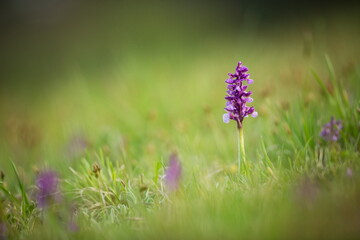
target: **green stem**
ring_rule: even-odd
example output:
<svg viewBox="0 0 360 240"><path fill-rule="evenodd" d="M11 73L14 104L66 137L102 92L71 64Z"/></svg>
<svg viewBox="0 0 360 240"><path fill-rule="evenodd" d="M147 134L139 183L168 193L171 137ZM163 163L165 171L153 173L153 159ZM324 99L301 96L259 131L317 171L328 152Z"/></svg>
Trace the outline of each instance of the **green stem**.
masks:
<svg viewBox="0 0 360 240"><path fill-rule="evenodd" d="M244 163L243 163L245 167L246 163L245 149L244 142L243 129L242 127L237 130L239 130L238 147L238 165L239 173L241 173L241 159L242 159Z"/></svg>

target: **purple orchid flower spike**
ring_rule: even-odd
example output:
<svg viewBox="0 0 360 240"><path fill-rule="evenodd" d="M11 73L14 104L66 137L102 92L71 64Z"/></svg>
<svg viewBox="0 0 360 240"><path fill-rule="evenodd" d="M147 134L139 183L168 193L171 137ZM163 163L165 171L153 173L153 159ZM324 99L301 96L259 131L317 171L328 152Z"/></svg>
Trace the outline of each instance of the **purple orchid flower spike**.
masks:
<svg viewBox="0 0 360 240"><path fill-rule="evenodd" d="M229 73L229 78L225 81L228 85L227 86L227 94L225 97L226 101L227 99L226 106L224 109L228 113L223 114L223 121L228 124L232 120L236 121L239 134L238 149L238 165L239 173L241 173L240 169L241 167L241 160L242 158L245 166L246 166L246 159L244 143L243 126L243 122L244 118L250 115L257 118L258 114L253 106L246 106L247 103L253 102L253 99L249 96L253 93L250 91L246 91L249 86L244 83L251 84L255 81L249 78L250 74L248 74L248 68L242 65L242 62L238 62L234 73Z"/></svg>
<svg viewBox="0 0 360 240"><path fill-rule="evenodd" d="M58 188L58 183L59 181L57 173L53 171L46 171L39 173L36 182L36 184L38 188L37 199L38 206L41 208L47 207L48 206L55 202L60 202L61 200L61 195Z"/></svg>
<svg viewBox="0 0 360 240"><path fill-rule="evenodd" d="M235 73L229 73L229 78L225 82L228 84L227 89L227 95L225 98L227 101L226 106L224 109L228 112L223 115L223 121L228 124L232 120L236 120L238 129L242 128L243 119L249 115L253 117L257 117L258 113L255 111L254 107L250 107L246 106L246 103L250 103L254 101L250 96L253 92L245 90L249 87L246 85L244 85L244 81L248 84L252 84L254 81L248 77L251 76L247 73L248 69L247 67L243 66L241 62L238 62Z"/></svg>
<svg viewBox="0 0 360 240"><path fill-rule="evenodd" d="M182 173L182 167L177 155L178 154L173 153L170 157L170 160L168 166L166 170L165 177L165 182L167 189L171 192L172 192L178 189L180 184L180 181Z"/></svg>
<svg viewBox="0 0 360 240"><path fill-rule="evenodd" d="M332 116L330 122L325 124L320 134L320 135L325 141L336 142L340 137L340 132L343 127L342 124L341 120L335 120Z"/></svg>

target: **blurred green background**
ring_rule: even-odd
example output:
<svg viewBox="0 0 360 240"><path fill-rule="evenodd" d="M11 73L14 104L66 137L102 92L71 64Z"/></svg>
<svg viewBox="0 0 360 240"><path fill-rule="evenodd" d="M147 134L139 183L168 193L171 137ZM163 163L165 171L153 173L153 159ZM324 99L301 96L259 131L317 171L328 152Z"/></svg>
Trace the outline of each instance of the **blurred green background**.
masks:
<svg viewBox="0 0 360 240"><path fill-rule="evenodd" d="M249 68L255 83L250 89L254 91L255 106L260 112L260 119L272 118L268 105L279 103L286 105L288 101L302 93L312 98L314 82L309 69L316 69L321 76L327 77L324 58L326 52L341 75L352 72L360 57L360 38L358 5L352 2L332 3L277 1L271 3L264 1L126 1L117 2L79 1L42 1L30 2L17 0L1 2L0 75L0 124L3 160L10 156L25 162L32 158L43 161L59 160L58 153L51 157L46 155L60 149L77 134L82 138L98 138L100 133L116 129L121 135L136 136L140 142L150 135L147 131L158 133L165 130L172 137L178 127L185 136L196 136L206 123L205 115L211 119L211 124L222 124L221 119L225 90L224 80L240 59ZM265 134L269 128L259 119L248 122L257 126L255 138ZM20 156L22 151L36 152L31 158ZM172 139L168 149L177 148ZM221 125L222 131L227 131L230 127Z"/></svg>
<svg viewBox="0 0 360 240"><path fill-rule="evenodd" d="M111 229L124 236L135 229L135 234L168 237L175 232L180 236L201 236L207 239L223 235L236 238L238 234L256 239L262 236L296 236L308 228L310 236L321 236L326 229L328 236L357 235L359 190L358 163L359 142L353 130L358 128L355 108L343 110L344 126L348 125L340 144L327 145L320 141L318 133L331 116L340 117L338 106L356 106L360 93L359 74L360 51L359 4L351 1L321 3L312 1L120 1L71 1L49 0L33 1L17 0L0 2L0 169L5 175L4 183L14 194L19 193L9 159L14 160L29 195L34 187L36 175L41 169L50 168L59 172L63 191L70 200L78 203L80 223L86 228L97 222L102 230L104 222L116 223L125 228ZM222 122L227 73L233 72L238 61L242 61L249 69L255 84L249 85L259 116L244 121L246 149L250 167L248 179L236 174L236 123L227 125ZM183 167L182 188L168 203L160 180L171 152L177 152ZM51 235L58 222L43 226L34 218L37 225L33 228L31 216L37 216L36 208L25 223L11 222L13 229L36 229L33 234ZM110 199L98 206L103 196L96 193L113 188L121 200ZM91 165L99 162L104 173L101 181L91 175ZM137 233L138 219L144 216L149 220L142 225L146 231ZM315 81L312 69L326 85L325 91ZM9 200L8 209L22 214ZM95 233L102 239L103 232L94 228L90 235ZM119 183L119 179L130 182L125 188ZM91 186L95 191L82 195ZM355 173L348 176L344 173L349 169ZM126 229L126 223L132 221L131 229ZM340 214L336 222L328 220ZM298 213L307 220L296 219ZM151 210L158 210L153 216Z"/></svg>

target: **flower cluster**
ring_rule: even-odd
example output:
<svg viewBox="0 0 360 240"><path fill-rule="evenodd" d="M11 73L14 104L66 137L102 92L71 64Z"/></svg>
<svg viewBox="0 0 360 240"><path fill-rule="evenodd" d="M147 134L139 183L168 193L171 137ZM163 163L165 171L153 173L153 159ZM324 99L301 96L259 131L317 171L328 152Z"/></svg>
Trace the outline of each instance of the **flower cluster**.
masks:
<svg viewBox="0 0 360 240"><path fill-rule="evenodd" d="M247 84L253 84L253 79L249 79L248 68L244 66L243 67L241 62L238 62L235 73L229 73L229 78L225 82L228 84L227 89L227 94L228 94L225 98L227 101L226 106L224 109L228 112L223 115L223 121L226 123L230 122L230 119L236 121L238 128L241 128L242 126L243 119L249 115L255 117L259 114L255 111L254 107L249 107L245 104L253 101L253 99L249 96L253 93L250 91L245 91L248 86L243 84L246 80Z"/></svg>
<svg viewBox="0 0 360 240"><path fill-rule="evenodd" d="M335 120L332 116L330 122L325 124L320 134L320 135L324 140L328 141L332 141L336 142L340 137L340 130L343 128L341 120Z"/></svg>
<svg viewBox="0 0 360 240"><path fill-rule="evenodd" d="M59 179L58 178L57 173L56 173L52 171L44 171L39 174L36 181L37 189L38 187L37 202L39 207L43 208L50 205L51 203L56 202L60 202L61 198L61 196L58 187L58 183Z"/></svg>

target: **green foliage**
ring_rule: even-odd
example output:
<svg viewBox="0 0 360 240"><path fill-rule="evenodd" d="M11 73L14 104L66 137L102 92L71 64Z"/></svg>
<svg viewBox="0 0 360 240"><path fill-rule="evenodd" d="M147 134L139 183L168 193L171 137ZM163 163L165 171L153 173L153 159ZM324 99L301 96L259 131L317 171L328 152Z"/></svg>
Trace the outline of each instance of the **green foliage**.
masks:
<svg viewBox="0 0 360 240"><path fill-rule="evenodd" d="M32 226L36 217L35 203L29 199L28 194L20 178L19 174L15 165L13 161L11 161L11 165L13 169L18 185L18 189L20 192L21 196L19 197L8 190L6 186L3 181L0 181L0 189L6 197L0 205L0 222L5 222L9 224L6 226L10 228L10 232L14 234L15 236L23 232L29 232L32 230Z"/></svg>
<svg viewBox="0 0 360 240"><path fill-rule="evenodd" d="M90 218L100 222L120 223L128 220L141 218L144 211L149 211L166 199L162 189L161 183L157 183L160 171L158 167L156 173L157 174L156 181L144 179L143 175L133 179L129 178L125 165L121 165L119 161L111 161L107 156L106 158L100 149L99 154L92 155L89 153L87 157L82 159L81 164L78 171L70 167L70 178L66 180L68 190L75 205L79 207L80 211Z"/></svg>
<svg viewBox="0 0 360 240"><path fill-rule="evenodd" d="M128 57L98 81L91 79L91 74L75 69L59 77L61 84L47 88L47 96L35 93L28 99L24 96L3 96L5 109L1 109L0 119L7 124L5 129L1 129L0 143L1 159L12 157L17 164L3 160L0 167L7 177L0 180L0 224L6 224L6 237L13 239L107 239L240 239L301 239L322 238L355 239L359 237L360 160L360 67L358 59L348 52L347 59L354 59L351 68L344 73L345 62L322 57L322 49L314 48L313 57L300 59L297 52L299 43L289 38L285 45L278 39L267 39L261 43L271 45L273 50L266 51L242 36L246 44L226 44L218 51L219 43L202 43L200 47L167 51L163 60L152 52L146 53L136 46L125 51ZM236 163L236 126L222 124L221 119L226 73L240 55L248 63L254 81L254 104L260 115L255 119L245 119L244 135L247 164L240 175ZM36 189L34 180L38 171L51 168L59 173L63 201L44 209L38 208L32 199ZM180 188L173 192L166 191L163 177L171 152L177 152L183 169ZM343 121L344 126L339 142L326 142L319 135L322 127L332 116ZM74 144L73 136L81 135L81 146ZM70 229L68 225L75 222L79 229Z"/></svg>

